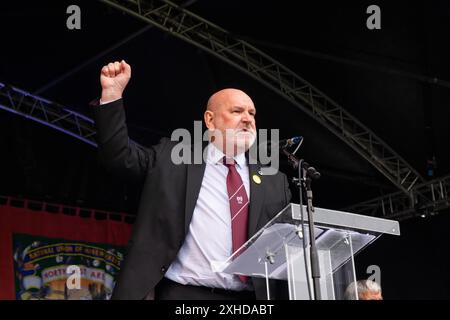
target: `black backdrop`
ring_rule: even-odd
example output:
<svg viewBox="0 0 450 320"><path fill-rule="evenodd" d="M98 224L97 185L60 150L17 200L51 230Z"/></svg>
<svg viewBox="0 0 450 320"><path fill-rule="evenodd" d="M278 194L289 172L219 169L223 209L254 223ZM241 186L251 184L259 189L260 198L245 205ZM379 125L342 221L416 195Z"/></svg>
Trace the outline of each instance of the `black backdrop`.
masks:
<svg viewBox="0 0 450 320"><path fill-rule="evenodd" d="M316 205L335 209L395 191L395 187L353 151L315 121L249 77L202 51L152 27L127 41L122 41L147 25L97 1L24 1L20 2L3 1L0 6L1 47L0 54L0 82L8 83L62 104L91 117L88 102L99 95L98 73L102 65L112 60L125 59L133 66L133 76L125 95L130 133L133 139L143 144L155 143L161 136L168 136L176 128L193 128L192 119L200 120L208 96L217 89L232 86L242 88L252 96L258 110L257 123L260 128L280 128L282 137L300 134L305 137L301 155L321 169L324 177L315 186ZM447 39L450 29L450 6L447 1L313 1L214 1L198 0L191 3L189 9L255 45L290 68L339 103L389 144L417 170L426 177L427 160L436 159L435 178L449 173L450 154L448 146L450 132L448 128L450 88L444 83L430 83L430 79L450 80L450 48ZM126 185L110 177L97 165L94 148L59 132L0 109L1 194L51 200L57 202L134 213L139 197L138 188ZM362 278L368 265L380 265L382 273L382 285L387 299L419 298L448 298L450 289L445 275L448 265L445 254L449 242L446 238L447 210L436 216L412 219L401 223L402 237L383 237L357 259ZM366 29L366 8L372 4L380 5L382 15L382 30ZM69 4L79 4L82 16L81 30L68 30L66 9ZM282 169L292 174L283 162ZM107 50L122 42L116 49Z"/></svg>

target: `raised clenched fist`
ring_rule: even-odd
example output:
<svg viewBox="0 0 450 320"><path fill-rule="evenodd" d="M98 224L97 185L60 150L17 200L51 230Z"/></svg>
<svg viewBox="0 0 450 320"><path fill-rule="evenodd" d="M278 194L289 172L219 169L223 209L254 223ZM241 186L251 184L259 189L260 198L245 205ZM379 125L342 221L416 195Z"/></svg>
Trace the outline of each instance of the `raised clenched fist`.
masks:
<svg viewBox="0 0 450 320"><path fill-rule="evenodd" d="M123 92L129 81L131 77L131 67L123 60L119 62L110 63L104 66L101 70L100 80L102 89L101 100L105 102L116 100L121 98Z"/></svg>

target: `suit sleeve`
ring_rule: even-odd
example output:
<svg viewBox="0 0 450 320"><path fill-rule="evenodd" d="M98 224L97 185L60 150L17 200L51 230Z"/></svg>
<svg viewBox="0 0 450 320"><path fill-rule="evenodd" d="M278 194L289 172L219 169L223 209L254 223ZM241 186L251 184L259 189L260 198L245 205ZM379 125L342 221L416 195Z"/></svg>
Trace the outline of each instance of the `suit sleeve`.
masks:
<svg viewBox="0 0 450 320"><path fill-rule="evenodd" d="M94 106L94 118L97 131L98 157L100 163L109 171L119 176L125 180L138 183L144 179L149 169L155 165L158 148L163 148L162 144L148 148L141 147L129 139L125 113L122 98L110 103Z"/></svg>

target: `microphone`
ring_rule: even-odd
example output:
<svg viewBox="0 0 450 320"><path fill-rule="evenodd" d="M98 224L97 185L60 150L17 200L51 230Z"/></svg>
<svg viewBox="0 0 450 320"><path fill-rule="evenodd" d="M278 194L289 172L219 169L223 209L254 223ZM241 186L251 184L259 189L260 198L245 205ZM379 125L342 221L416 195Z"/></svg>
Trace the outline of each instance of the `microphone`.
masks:
<svg viewBox="0 0 450 320"><path fill-rule="evenodd" d="M295 145L299 144L303 141L303 137L301 136L296 136L288 139L284 139L279 141L279 147L283 149Z"/></svg>
<svg viewBox="0 0 450 320"><path fill-rule="evenodd" d="M301 144L303 141L303 137L301 136L297 136L287 139L285 139L273 142L274 145L275 144L276 146L277 144L280 149L284 149L290 147L294 145ZM268 141L268 146L271 145L272 145L272 141Z"/></svg>

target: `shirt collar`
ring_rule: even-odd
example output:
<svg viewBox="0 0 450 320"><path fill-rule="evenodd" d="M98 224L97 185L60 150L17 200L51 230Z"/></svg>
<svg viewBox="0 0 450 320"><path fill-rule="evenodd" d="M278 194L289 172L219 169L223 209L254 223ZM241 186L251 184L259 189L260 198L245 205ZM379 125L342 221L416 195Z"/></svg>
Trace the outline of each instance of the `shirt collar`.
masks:
<svg viewBox="0 0 450 320"><path fill-rule="evenodd" d="M223 159L225 155L225 154L212 143L209 143L207 149L208 147L207 154L207 160L209 163L218 164L218 163L222 164ZM241 169L245 167L246 165L246 160L245 153L242 153L235 156L234 159L237 164Z"/></svg>

